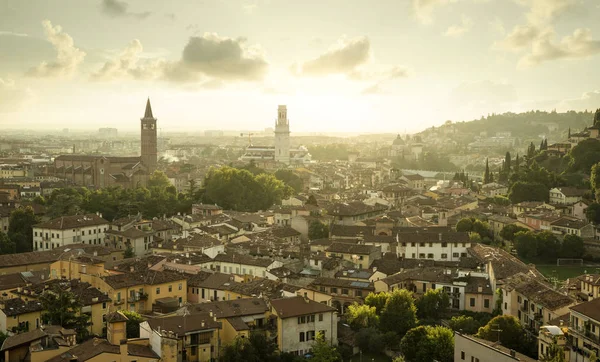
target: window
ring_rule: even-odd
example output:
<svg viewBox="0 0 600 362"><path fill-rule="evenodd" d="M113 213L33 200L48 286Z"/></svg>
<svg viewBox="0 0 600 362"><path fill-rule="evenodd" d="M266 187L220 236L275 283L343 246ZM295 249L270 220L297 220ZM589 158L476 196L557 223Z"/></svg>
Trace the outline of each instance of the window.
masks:
<svg viewBox="0 0 600 362"><path fill-rule="evenodd" d="M420 243L419 246L421 247L425 247L425 243Z"/></svg>
<svg viewBox="0 0 600 362"><path fill-rule="evenodd" d="M117 295L117 301L120 301L121 299L121 292L118 292Z"/></svg>
<svg viewBox="0 0 600 362"><path fill-rule="evenodd" d="M315 331L307 331L306 334L306 339L307 341L314 340L315 338Z"/></svg>
<svg viewBox="0 0 600 362"><path fill-rule="evenodd" d="M318 319L320 322L323 321L323 314L321 314L323 313L319 314L319 318Z"/></svg>
<svg viewBox="0 0 600 362"><path fill-rule="evenodd" d="M447 243L445 242L443 242L442 245L443 248L447 247Z"/></svg>
<svg viewBox="0 0 600 362"><path fill-rule="evenodd" d="M337 293L337 288L336 287L332 287L331 289L331 293Z"/></svg>
<svg viewBox="0 0 600 362"><path fill-rule="evenodd" d="M430 242L429 245L429 247L433 247L433 243Z"/></svg>
<svg viewBox="0 0 600 362"><path fill-rule="evenodd" d="M488 302L490 302L489 299L484 299L484 308L489 308L490 303Z"/></svg>
<svg viewBox="0 0 600 362"><path fill-rule="evenodd" d="M160 287L157 287L156 290L156 294L159 295L160 293Z"/></svg>
<svg viewBox="0 0 600 362"><path fill-rule="evenodd" d="M315 315L311 315L307 317L307 321L311 322L315 322Z"/></svg>
<svg viewBox="0 0 600 362"><path fill-rule="evenodd" d="M342 291L342 295L348 295L348 289L343 288Z"/></svg>
<svg viewBox="0 0 600 362"><path fill-rule="evenodd" d="M172 285L169 285L168 287L168 291L171 292L172 292Z"/></svg>
<svg viewBox="0 0 600 362"><path fill-rule="evenodd" d="M419 258L424 259L425 258L425 254L424 253L420 253L419 256Z"/></svg>
<svg viewBox="0 0 600 362"><path fill-rule="evenodd" d="M103 302L102 305L102 309L106 309L106 302Z"/></svg>
<svg viewBox="0 0 600 362"><path fill-rule="evenodd" d="M426 292L427 288L427 283L423 283L422 286L422 292Z"/></svg>
<svg viewBox="0 0 600 362"><path fill-rule="evenodd" d="M178 288L178 290L182 290L182 283L179 283Z"/></svg>
<svg viewBox="0 0 600 362"><path fill-rule="evenodd" d="M453 253L453 258L458 258L459 257L459 253L455 253L457 252Z"/></svg>
<svg viewBox="0 0 600 362"><path fill-rule="evenodd" d="M356 292L355 290L355 296L358 297L362 297L362 292L361 290L357 290Z"/></svg>
<svg viewBox="0 0 600 362"><path fill-rule="evenodd" d="M197 353L197 348L196 346L192 346L191 349L191 353L189 354L193 355L196 355Z"/></svg>
<svg viewBox="0 0 600 362"><path fill-rule="evenodd" d="M304 342L305 340L305 334L304 332L300 332L299 335L299 342Z"/></svg>
<svg viewBox="0 0 600 362"><path fill-rule="evenodd" d="M447 259L447 254L446 253L442 253L441 256L442 259Z"/></svg>
<svg viewBox="0 0 600 362"><path fill-rule="evenodd" d="M458 243L454 243L453 245L455 248L458 247Z"/></svg>
<svg viewBox="0 0 600 362"><path fill-rule="evenodd" d="M427 258L429 259L433 259L434 258L434 254L432 253L428 253Z"/></svg>
<svg viewBox="0 0 600 362"><path fill-rule="evenodd" d="M33 234L37 237L38 236L38 232L37 231Z"/></svg>
<svg viewBox="0 0 600 362"><path fill-rule="evenodd" d="M465 360L465 352L463 351L461 351L461 360Z"/></svg>
<svg viewBox="0 0 600 362"><path fill-rule="evenodd" d="M402 247L406 247L407 245L407 243L403 242L402 245Z"/></svg>
<svg viewBox="0 0 600 362"><path fill-rule="evenodd" d="M470 305L471 307L475 307L475 298L470 298Z"/></svg>
<svg viewBox="0 0 600 362"><path fill-rule="evenodd" d="M412 242L411 245L411 247L415 247L416 245L416 243Z"/></svg>

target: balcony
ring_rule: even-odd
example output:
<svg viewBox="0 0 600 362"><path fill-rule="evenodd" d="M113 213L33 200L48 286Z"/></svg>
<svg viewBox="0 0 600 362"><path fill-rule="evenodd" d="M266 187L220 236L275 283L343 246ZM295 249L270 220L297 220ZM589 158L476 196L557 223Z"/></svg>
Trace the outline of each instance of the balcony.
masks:
<svg viewBox="0 0 600 362"><path fill-rule="evenodd" d="M124 301L125 300L122 299L114 301L114 305L116 306L124 304Z"/></svg>
<svg viewBox="0 0 600 362"><path fill-rule="evenodd" d="M569 330L573 333L596 344L596 345L600 345L600 337L591 332L590 330L586 328L581 326L577 326L573 324L569 324Z"/></svg>

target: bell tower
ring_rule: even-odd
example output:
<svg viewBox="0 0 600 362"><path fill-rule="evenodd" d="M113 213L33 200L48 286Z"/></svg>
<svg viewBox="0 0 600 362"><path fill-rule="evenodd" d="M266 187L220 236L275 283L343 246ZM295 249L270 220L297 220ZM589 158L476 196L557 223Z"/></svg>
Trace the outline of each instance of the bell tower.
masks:
<svg viewBox="0 0 600 362"><path fill-rule="evenodd" d="M144 116L141 120L141 162L148 168L148 172L151 173L156 170L157 162L157 119L153 117L150 101L148 97Z"/></svg>
<svg viewBox="0 0 600 362"><path fill-rule="evenodd" d="M276 162L278 162L286 164L290 164L290 135L289 122L287 118L287 107L284 105L278 105L278 117L276 122L275 131L275 154L274 158Z"/></svg>

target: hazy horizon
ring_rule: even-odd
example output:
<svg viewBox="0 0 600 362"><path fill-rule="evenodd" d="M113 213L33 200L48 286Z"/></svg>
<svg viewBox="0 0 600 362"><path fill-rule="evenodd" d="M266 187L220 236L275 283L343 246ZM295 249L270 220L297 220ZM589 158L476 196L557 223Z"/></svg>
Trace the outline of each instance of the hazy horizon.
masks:
<svg viewBox="0 0 600 362"><path fill-rule="evenodd" d="M295 2L287 0L185 1L98 0L94 1L58 0L45 2L3 0L0 4L0 109L0 124L4 129L75 130L115 127L124 132L136 131L148 96L161 129L165 132L215 130L261 130L274 126L277 104L287 104L292 133L412 133L448 121L469 121L492 113L519 112L534 110L580 111L600 108L600 71L597 66L600 46L599 2L592 0L433 0L380 1L376 7L362 1Z"/></svg>

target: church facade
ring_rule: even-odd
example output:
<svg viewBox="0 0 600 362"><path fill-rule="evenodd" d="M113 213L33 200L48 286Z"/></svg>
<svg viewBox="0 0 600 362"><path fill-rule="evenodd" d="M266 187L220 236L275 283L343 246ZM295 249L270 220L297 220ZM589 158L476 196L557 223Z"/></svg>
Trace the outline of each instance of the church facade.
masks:
<svg viewBox="0 0 600 362"><path fill-rule="evenodd" d="M295 148L291 148L290 143L290 125L287 116L287 107L284 105L279 105L274 134L274 146L257 146L251 145L247 147L245 153L241 156L240 160L248 162L253 161L262 167L274 166L278 164L291 165L297 165L311 162L311 156L306 147L302 146Z"/></svg>
<svg viewBox="0 0 600 362"><path fill-rule="evenodd" d="M71 182L76 185L97 188L120 186L126 188L131 188L139 186L146 186L149 177L157 168L157 119L153 117L150 101L148 98L144 115L141 119L141 156L125 157L86 155L61 155L54 159L53 175L57 177Z"/></svg>

